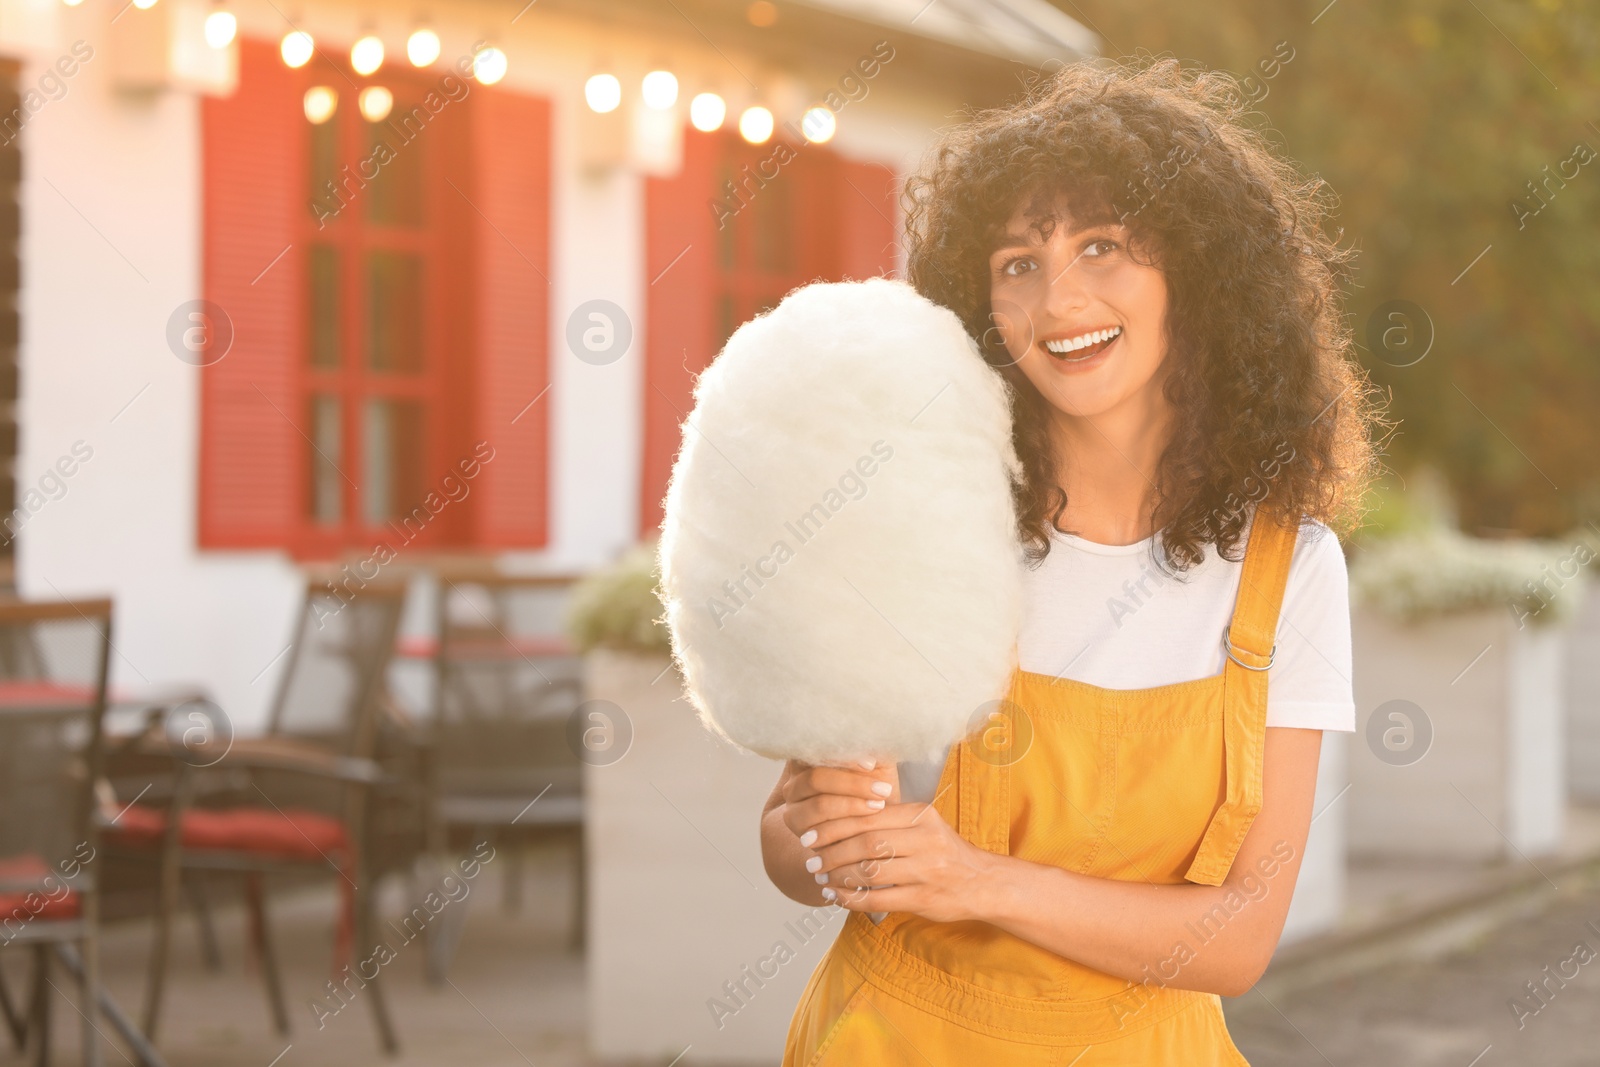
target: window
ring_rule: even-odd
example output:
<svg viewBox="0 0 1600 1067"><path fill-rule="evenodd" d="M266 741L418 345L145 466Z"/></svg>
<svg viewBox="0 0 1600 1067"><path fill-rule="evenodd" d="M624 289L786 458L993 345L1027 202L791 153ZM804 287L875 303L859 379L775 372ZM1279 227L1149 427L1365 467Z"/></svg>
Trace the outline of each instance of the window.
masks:
<svg viewBox="0 0 1600 1067"><path fill-rule="evenodd" d="M204 548L280 547L307 559L390 548L539 547L547 540L548 403L519 414L548 384L549 102L463 79L447 64L418 71L392 63L369 79L322 55L300 70L285 67L272 41L241 39L239 88L231 97L201 100L205 296L228 316L233 348L201 370L199 541ZM380 85L394 97L388 115L375 123L362 116L358 93ZM317 123L307 118L306 93L320 87L324 107Z"/></svg>
<svg viewBox="0 0 1600 1067"><path fill-rule="evenodd" d="M450 237L435 185L443 185L436 131L365 119L357 103L355 76L322 58L310 66L310 78L337 100L332 115L321 122L302 119L309 163L302 226L305 254L307 333L302 354L300 380L309 427L304 445L307 486L304 515L311 541L358 544L412 513L425 498L434 469L450 463L439 454L449 401L444 356L434 338L451 331L450 308L436 298L435 266L444 260ZM393 92L392 115L410 116L428 90L423 78L387 71L373 82Z"/></svg>
<svg viewBox="0 0 1600 1067"><path fill-rule="evenodd" d="M717 249L713 295L719 313L712 351L717 352L738 325L775 305L787 291L807 281L796 254L796 230L808 220L796 216L792 186L806 176L779 175L761 186L744 177L764 164L771 169L772 148L747 145L741 140L724 145L714 188L722 193L720 200L723 211L715 222Z"/></svg>

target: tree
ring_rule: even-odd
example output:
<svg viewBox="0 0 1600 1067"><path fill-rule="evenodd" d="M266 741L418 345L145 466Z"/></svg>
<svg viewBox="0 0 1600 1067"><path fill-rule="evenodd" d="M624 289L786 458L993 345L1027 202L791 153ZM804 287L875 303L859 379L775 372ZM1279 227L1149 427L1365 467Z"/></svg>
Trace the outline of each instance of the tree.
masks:
<svg viewBox="0 0 1600 1067"><path fill-rule="evenodd" d="M1060 7L1101 34L1107 55L1171 54L1183 61L1253 76L1262 121L1289 156L1329 182L1340 198L1339 226L1362 255L1347 306L1372 379L1391 392L1390 414L1400 423L1385 458L1401 476L1425 464L1444 472L1467 530L1555 535L1600 511L1600 197L1600 7L1560 0L1413 0L1402 5L1318 0L1292 8L1263 0L1193 6L1172 1L1135 5L1099 0L1057 0ZM1295 56L1268 80L1258 65L1285 41ZM1432 341L1424 359L1404 367L1419 348L1393 350L1408 328L1413 346ZM1396 316L1392 301L1410 301L1423 313Z"/></svg>

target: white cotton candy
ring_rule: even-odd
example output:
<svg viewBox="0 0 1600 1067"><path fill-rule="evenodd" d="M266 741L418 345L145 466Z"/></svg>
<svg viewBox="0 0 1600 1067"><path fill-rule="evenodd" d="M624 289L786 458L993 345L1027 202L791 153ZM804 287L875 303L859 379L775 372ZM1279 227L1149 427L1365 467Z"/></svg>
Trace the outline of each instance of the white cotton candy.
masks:
<svg viewBox="0 0 1600 1067"><path fill-rule="evenodd" d="M740 327L699 380L666 497L660 555L663 597L676 660L703 723L737 744L765 756L817 762L931 759L971 730L1004 694L1012 671L1021 610L1021 556L1010 484L1021 473L1012 442L1008 386L980 355L956 315L897 280L811 284L790 293L777 307Z"/></svg>

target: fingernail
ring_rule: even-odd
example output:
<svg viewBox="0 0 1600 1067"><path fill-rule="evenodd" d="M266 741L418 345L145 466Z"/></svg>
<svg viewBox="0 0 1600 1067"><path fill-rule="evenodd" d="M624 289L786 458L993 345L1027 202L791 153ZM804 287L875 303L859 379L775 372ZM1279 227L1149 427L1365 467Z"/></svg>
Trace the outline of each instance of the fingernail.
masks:
<svg viewBox="0 0 1600 1067"><path fill-rule="evenodd" d="M865 803L869 809L878 810L885 808L886 801L879 799L876 800L869 800Z"/></svg>
<svg viewBox="0 0 1600 1067"><path fill-rule="evenodd" d="M893 787L889 782L874 782L871 788L872 792L882 797L886 797L891 795Z"/></svg>
<svg viewBox="0 0 1600 1067"><path fill-rule="evenodd" d="M859 761L860 766L864 769L869 771L875 769L876 764L875 760L866 759Z"/></svg>
<svg viewBox="0 0 1600 1067"><path fill-rule="evenodd" d="M836 897L835 891L829 888L824 888L822 891L822 895L825 901L830 902L835 901Z"/></svg>
<svg viewBox="0 0 1600 1067"><path fill-rule="evenodd" d="M814 856L807 859L805 866L807 871L811 873L815 873L820 870L823 862L821 856Z"/></svg>
<svg viewBox="0 0 1600 1067"><path fill-rule="evenodd" d="M817 840L818 834L816 830L812 829L800 836L799 841L802 846L809 847Z"/></svg>
<svg viewBox="0 0 1600 1067"><path fill-rule="evenodd" d="M829 881L829 874L825 872L814 874L814 878L817 884L827 884Z"/></svg>

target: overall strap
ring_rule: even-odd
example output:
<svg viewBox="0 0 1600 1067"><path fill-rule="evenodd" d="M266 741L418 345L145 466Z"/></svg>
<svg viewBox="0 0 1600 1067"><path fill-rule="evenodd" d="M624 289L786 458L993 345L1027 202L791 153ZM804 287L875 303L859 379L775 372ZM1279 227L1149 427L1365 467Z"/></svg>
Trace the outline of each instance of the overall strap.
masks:
<svg viewBox="0 0 1600 1067"><path fill-rule="evenodd" d="M1188 881L1210 885L1221 885L1261 806L1263 761L1267 706L1267 670L1274 658L1279 611L1298 534L1298 524L1268 510L1258 509L1253 519L1233 616L1224 636L1223 734L1225 767L1225 795L1203 837L1196 856L1185 876Z"/></svg>

